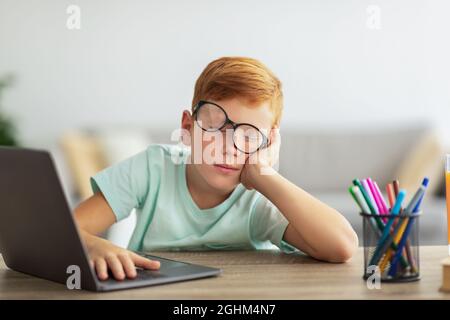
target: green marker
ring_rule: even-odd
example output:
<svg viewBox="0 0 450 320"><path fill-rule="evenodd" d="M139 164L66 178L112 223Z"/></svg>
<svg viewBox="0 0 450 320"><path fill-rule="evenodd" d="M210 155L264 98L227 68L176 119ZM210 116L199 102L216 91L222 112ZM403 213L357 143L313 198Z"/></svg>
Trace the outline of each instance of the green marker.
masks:
<svg viewBox="0 0 450 320"><path fill-rule="evenodd" d="M366 191L359 180L360 179L354 179L353 182L353 184L359 188L370 210L370 214L371 213L374 215L376 215L376 211L371 202L369 197L366 192ZM384 230L384 225L380 218L379 217L375 217L375 220L379 229L382 230Z"/></svg>

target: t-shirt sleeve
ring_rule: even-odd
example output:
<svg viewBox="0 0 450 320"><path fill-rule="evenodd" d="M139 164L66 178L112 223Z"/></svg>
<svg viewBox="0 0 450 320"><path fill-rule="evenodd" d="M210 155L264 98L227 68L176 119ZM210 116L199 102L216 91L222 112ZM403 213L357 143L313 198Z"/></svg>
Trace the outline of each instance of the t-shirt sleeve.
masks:
<svg viewBox="0 0 450 320"><path fill-rule="evenodd" d="M278 247L282 252L289 253L299 251L298 249L283 240L284 233L289 223L289 222L273 203L272 203L266 198L261 195L254 205L250 219L250 226L252 241L261 243L267 241L269 241Z"/></svg>
<svg viewBox="0 0 450 320"><path fill-rule="evenodd" d="M94 193L101 192L107 201L113 211L117 221L123 220L130 215L131 211L135 208L140 208L144 202L149 189L150 174L149 169L148 154L147 149L137 154L107 168L99 172L90 178L91 187Z"/></svg>

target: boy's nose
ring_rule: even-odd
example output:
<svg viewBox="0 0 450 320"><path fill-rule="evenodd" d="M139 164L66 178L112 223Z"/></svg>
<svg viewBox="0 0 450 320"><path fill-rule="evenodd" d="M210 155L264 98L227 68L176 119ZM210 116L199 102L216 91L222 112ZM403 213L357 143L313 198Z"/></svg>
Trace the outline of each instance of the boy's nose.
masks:
<svg viewBox="0 0 450 320"><path fill-rule="evenodd" d="M224 137L223 150L223 154L226 155L232 156L236 156L237 152L237 150L235 147L233 139L233 130L226 130Z"/></svg>

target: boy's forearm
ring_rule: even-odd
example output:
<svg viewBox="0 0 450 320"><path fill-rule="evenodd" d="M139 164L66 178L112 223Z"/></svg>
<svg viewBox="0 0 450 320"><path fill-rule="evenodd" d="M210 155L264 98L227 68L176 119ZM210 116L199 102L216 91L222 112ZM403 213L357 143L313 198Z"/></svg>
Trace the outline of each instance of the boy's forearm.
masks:
<svg viewBox="0 0 450 320"><path fill-rule="evenodd" d="M104 239L101 237L91 233L85 230L81 229L79 229L79 233L81 238L85 245L87 250L90 251L92 247L93 247L99 243L102 242L109 242L108 240Z"/></svg>
<svg viewBox="0 0 450 320"><path fill-rule="evenodd" d="M340 259L333 259L338 255L348 255L348 252L352 253L358 244L358 239L354 231L348 222L339 212L320 201L282 176L273 169L268 169L271 170L270 174L260 174L254 175L255 179L254 184L256 189L272 202L282 213L308 246L316 257L328 260L342 260ZM340 252L347 252L343 254Z"/></svg>
<svg viewBox="0 0 450 320"><path fill-rule="evenodd" d="M99 235L109 228L109 227L116 222L114 213L105 199L101 193L97 193L92 196L79 204L74 210L74 217L76 222L79 229L87 232L92 235Z"/></svg>

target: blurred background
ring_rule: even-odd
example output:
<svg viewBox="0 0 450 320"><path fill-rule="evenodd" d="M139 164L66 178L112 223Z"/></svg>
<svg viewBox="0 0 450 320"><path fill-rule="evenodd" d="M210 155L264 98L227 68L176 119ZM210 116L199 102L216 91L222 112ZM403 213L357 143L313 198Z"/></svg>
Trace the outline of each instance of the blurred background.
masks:
<svg viewBox="0 0 450 320"><path fill-rule="evenodd" d="M304 0L190 1L124 1L0 0L0 144L45 149L52 153L71 207L90 195L89 177L103 168L138 152L151 143L171 142L170 133L179 126L183 109L190 107L195 80L207 64L218 57L234 55L254 57L262 61L274 71L283 82L285 106L281 129L282 141L280 172L308 191L340 210L361 233L361 219L347 189L352 179L370 176L382 186L397 177L401 185L411 191L419 185L425 174L431 178L430 190L421 219L421 243L426 244L446 244L446 226L443 171L445 153L450 153L450 43L448 39L450 27L450 2L443 0L402 0L370 1L361 0L323 1ZM126 232L134 222L132 217L119 229L110 231L108 236L119 244L126 245Z"/></svg>

